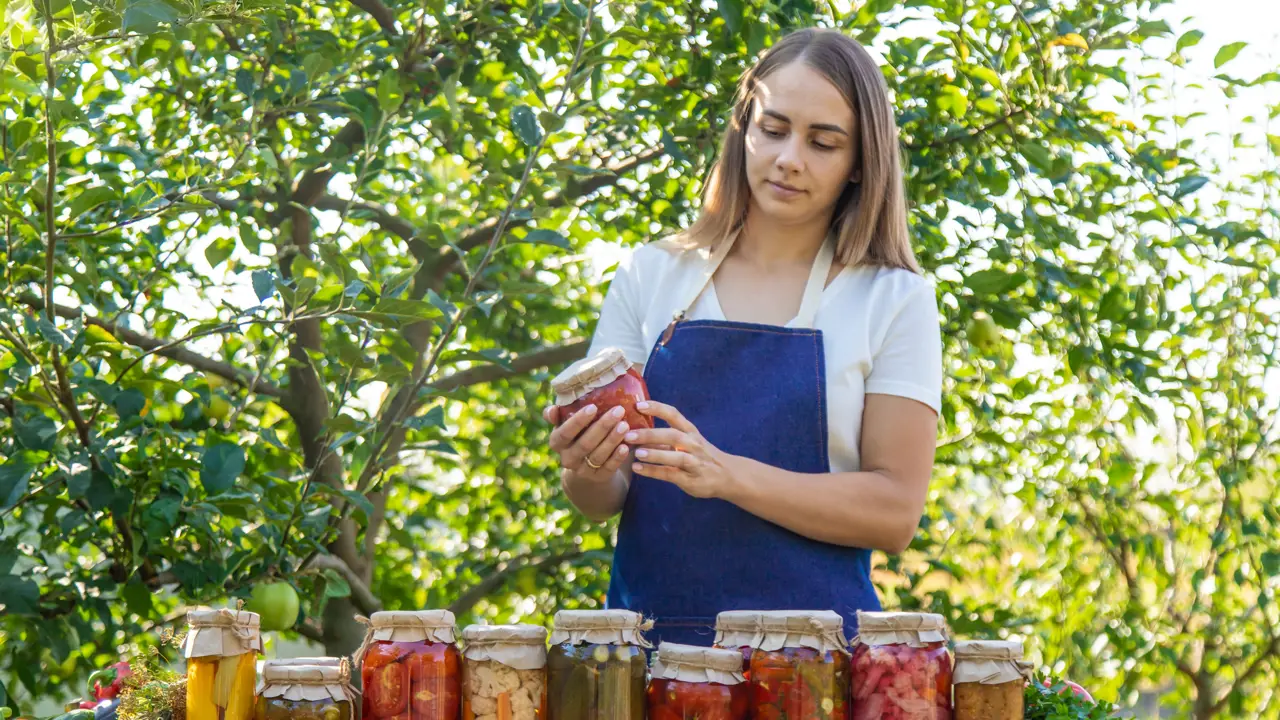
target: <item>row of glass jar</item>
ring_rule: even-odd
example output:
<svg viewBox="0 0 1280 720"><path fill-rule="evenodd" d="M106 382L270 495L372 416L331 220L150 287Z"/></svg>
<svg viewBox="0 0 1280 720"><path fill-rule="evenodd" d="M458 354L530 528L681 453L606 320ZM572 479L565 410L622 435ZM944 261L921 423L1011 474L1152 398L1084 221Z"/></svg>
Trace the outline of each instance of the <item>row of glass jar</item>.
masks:
<svg viewBox="0 0 1280 720"><path fill-rule="evenodd" d="M459 652L453 615L446 611L375 613L356 659L363 684L363 720L698 720L940 720L952 718L952 666L943 619L938 615L902 613L860 613L860 633L849 653L839 615L833 612L726 612L717 617L716 648L663 644L647 664L646 624L636 612L614 611L563 611L557 614L548 652L546 630L538 626L470 626L464 630L465 650ZM253 701L254 660L260 647L253 613L211 610L212 619L232 623L213 626L222 644L200 643L196 613L188 639L188 718L194 720L263 720L350 720L356 698L336 660L327 670L306 661L267 664L256 707ZM960 720L1021 720L1022 714L1021 648L993 643L958 643L954 716Z"/></svg>

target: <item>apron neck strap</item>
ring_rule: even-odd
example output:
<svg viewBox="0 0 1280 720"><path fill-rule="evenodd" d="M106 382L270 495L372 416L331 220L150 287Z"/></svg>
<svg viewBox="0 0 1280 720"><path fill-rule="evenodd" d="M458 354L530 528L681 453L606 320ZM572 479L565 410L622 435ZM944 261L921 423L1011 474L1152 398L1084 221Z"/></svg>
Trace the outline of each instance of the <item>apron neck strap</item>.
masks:
<svg viewBox="0 0 1280 720"><path fill-rule="evenodd" d="M833 242L828 238L822 244L811 268L794 325L798 328L812 329L821 300L821 296L834 261L835 250ZM695 305L712 281L713 276L729 253L741 232L740 228L731 234L715 248L702 274L691 291L691 297L681 306L675 317L675 322L681 321Z"/></svg>

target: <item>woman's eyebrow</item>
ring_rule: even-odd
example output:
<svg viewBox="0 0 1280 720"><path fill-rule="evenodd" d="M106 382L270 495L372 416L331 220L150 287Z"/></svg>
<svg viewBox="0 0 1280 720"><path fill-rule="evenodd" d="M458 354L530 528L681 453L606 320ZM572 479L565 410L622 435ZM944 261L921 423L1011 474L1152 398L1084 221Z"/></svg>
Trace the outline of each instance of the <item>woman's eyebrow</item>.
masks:
<svg viewBox="0 0 1280 720"><path fill-rule="evenodd" d="M818 123L810 126L811 129L818 130L832 131L847 136L849 135L848 131L837 125ZM790 118L776 111L765 108L762 112L766 115L790 124L791 122Z"/></svg>

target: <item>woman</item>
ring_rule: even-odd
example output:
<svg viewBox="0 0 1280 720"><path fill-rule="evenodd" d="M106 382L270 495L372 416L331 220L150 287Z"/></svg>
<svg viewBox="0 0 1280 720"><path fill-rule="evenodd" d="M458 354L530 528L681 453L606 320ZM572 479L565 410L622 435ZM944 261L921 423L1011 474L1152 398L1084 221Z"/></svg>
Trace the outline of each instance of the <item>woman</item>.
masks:
<svg viewBox="0 0 1280 720"><path fill-rule="evenodd" d="M597 419L593 407L574 414L551 432L550 446L561 456L563 489L581 512L598 521L621 513L608 603L654 617L657 640L710 645L716 613L732 609L835 609L855 633L856 611L880 609L869 575L871 550L900 553L914 537L926 497L934 456L941 389L941 340L934 287L921 276L910 247L896 127L880 70L861 46L838 32L807 28L784 37L743 77L720 156L706 186L699 220L673 240L641 247L618 269L603 306L591 349L618 346L644 375L653 401L640 410L658 421L654 429L631 429L613 412ZM560 423L554 406L544 416Z"/></svg>

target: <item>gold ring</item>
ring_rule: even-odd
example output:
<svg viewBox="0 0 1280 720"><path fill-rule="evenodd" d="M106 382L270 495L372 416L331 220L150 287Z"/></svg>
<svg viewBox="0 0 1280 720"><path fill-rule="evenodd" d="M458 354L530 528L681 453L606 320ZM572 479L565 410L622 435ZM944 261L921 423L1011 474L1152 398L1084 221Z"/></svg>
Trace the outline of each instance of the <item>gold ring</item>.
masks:
<svg viewBox="0 0 1280 720"><path fill-rule="evenodd" d="M585 456L584 459L587 464L592 468L597 470L602 469L603 465L597 465L591 461L590 456Z"/></svg>

